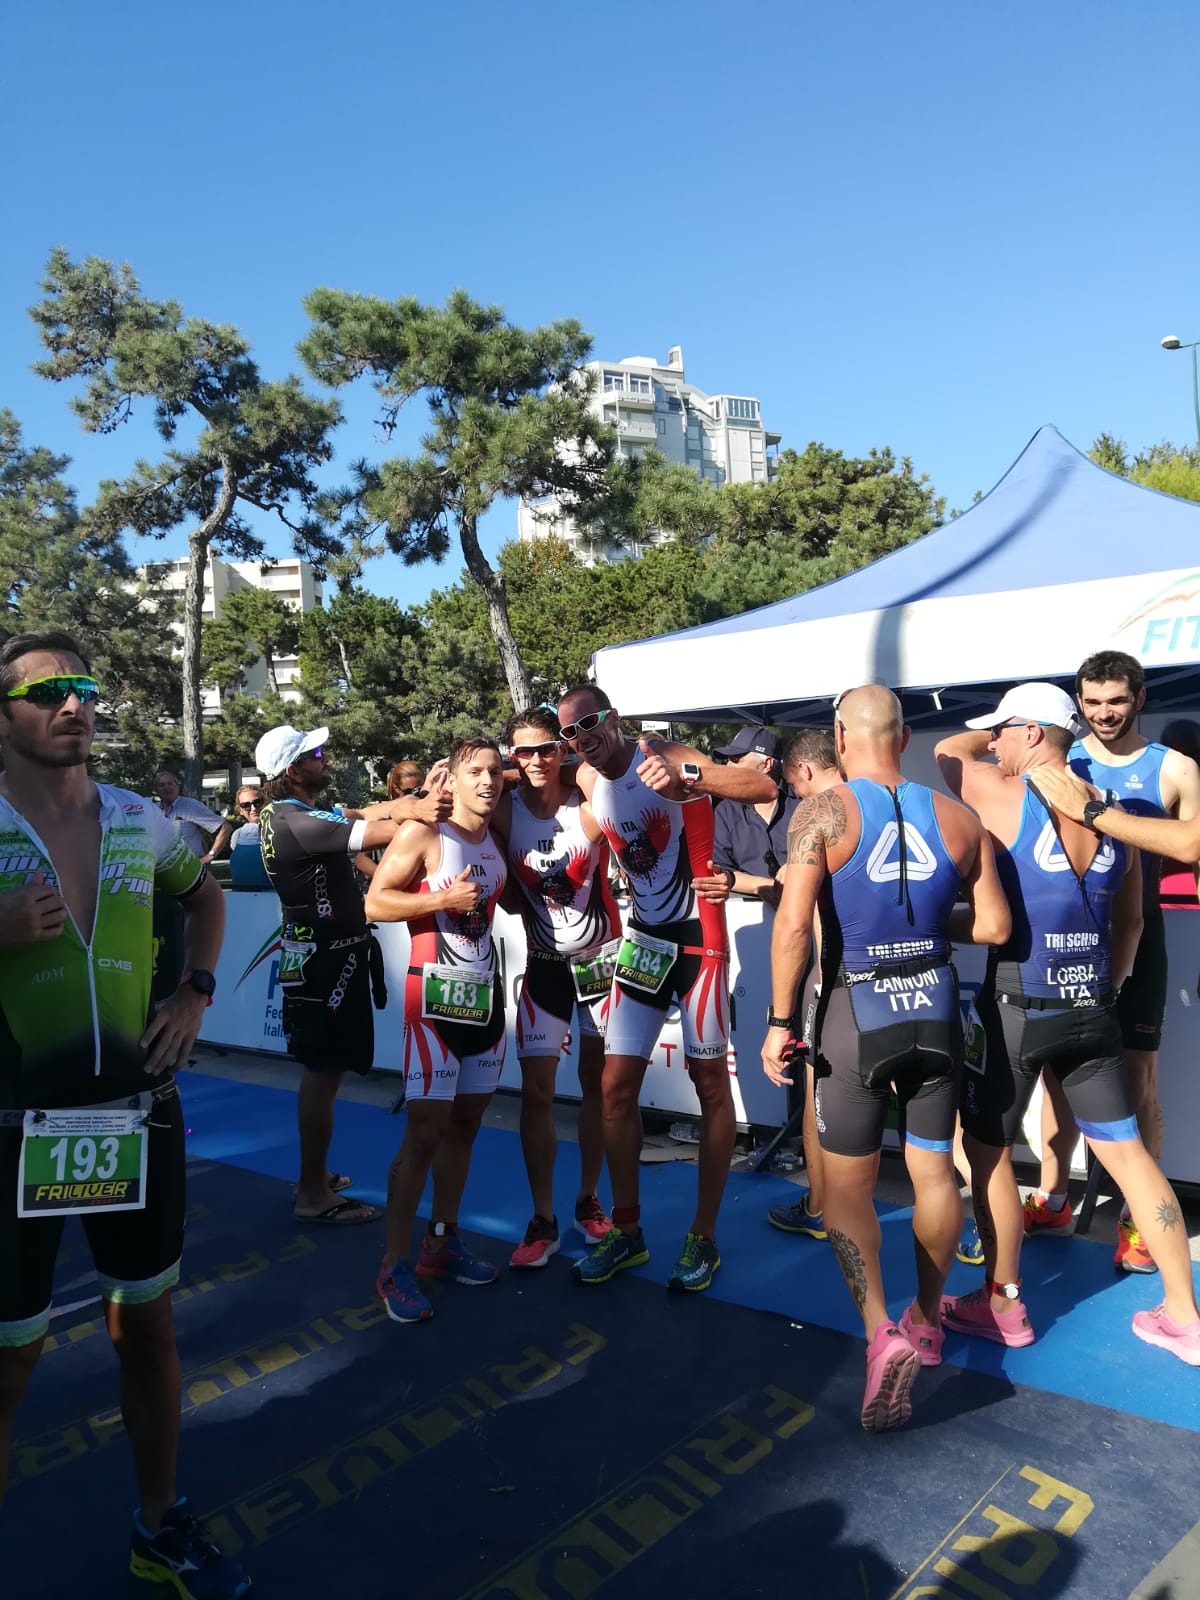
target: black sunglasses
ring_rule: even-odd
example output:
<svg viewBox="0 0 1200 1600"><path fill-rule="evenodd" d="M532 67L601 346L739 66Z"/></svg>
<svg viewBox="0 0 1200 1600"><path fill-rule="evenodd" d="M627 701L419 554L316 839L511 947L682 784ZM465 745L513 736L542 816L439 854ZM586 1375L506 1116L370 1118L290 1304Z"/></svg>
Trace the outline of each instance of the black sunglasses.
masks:
<svg viewBox="0 0 1200 1600"><path fill-rule="evenodd" d="M11 700L24 698L37 705L54 706L63 704L74 694L82 704L98 702L101 691L98 682L89 675L54 675L31 681L8 692L4 698Z"/></svg>
<svg viewBox="0 0 1200 1600"><path fill-rule="evenodd" d="M262 799L252 799L242 802L238 802L238 809L242 810L261 809L263 804Z"/></svg>

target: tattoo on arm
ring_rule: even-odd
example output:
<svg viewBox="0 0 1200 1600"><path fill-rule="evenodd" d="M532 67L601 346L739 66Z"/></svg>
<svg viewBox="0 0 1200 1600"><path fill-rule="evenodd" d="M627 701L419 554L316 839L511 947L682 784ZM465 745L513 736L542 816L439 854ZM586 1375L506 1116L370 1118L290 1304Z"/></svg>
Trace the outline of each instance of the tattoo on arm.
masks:
<svg viewBox="0 0 1200 1600"><path fill-rule="evenodd" d="M867 1290L865 1268L863 1258L855 1242L846 1235L834 1229L829 1229L827 1236L860 1313L865 1304Z"/></svg>
<svg viewBox="0 0 1200 1600"><path fill-rule="evenodd" d="M803 802L793 815L788 830L787 857L789 864L819 865L825 851L843 838L847 828L847 810L843 798L834 791L826 791Z"/></svg>
<svg viewBox="0 0 1200 1600"><path fill-rule="evenodd" d="M1165 1199L1157 1206L1156 1218L1163 1230L1174 1230L1179 1223L1179 1212L1177 1206L1169 1199Z"/></svg>

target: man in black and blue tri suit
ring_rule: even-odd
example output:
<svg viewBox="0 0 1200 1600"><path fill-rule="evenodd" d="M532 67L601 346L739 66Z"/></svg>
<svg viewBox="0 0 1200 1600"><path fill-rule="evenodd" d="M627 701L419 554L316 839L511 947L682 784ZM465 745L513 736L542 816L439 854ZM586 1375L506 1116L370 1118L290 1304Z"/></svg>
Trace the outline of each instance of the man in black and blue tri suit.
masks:
<svg viewBox="0 0 1200 1600"><path fill-rule="evenodd" d="M1046 773L1065 770L1076 728L1072 699L1052 683L1026 683L1006 692L995 711L967 723L969 731L941 741L935 752L948 787L976 810L996 845L998 871L1012 911L1012 935L991 953L977 1006L986 1048L966 1061L962 1103L964 1137L987 1276L980 1289L942 1302L944 1327L1014 1347L1033 1343L1034 1332L1022 1298L1019 1260L1024 1228L1010 1152L1039 1074L1056 1087L1094 1154L1121 1186L1164 1277L1164 1304L1133 1316L1133 1333L1191 1365L1200 1365L1200 1318L1193 1295L1188 1240L1176 1197L1139 1134L1121 1049L1116 994L1132 965L1142 925L1139 855L1081 823L1055 815L1042 790Z"/></svg>
<svg viewBox="0 0 1200 1600"><path fill-rule="evenodd" d="M843 781L799 805L789 832L787 871L771 944L772 1004L762 1056L768 1078L782 1084L802 1049L795 1013L818 906L821 926L820 995L810 1043L815 1054L816 1118L825 1168L824 1226L864 1324L868 1343L861 1423L869 1432L896 1428L912 1414L909 1394L920 1366L939 1363L941 1294L959 1237L963 1210L951 1160L964 1046L957 978L950 954L952 916L961 892L968 906L954 921L958 938L989 944L1008 937L1010 921L988 838L976 817L963 806L904 778L898 763L909 738L899 701L888 689L873 685L849 691L835 703L835 744ZM894 1092L905 1121L905 1158L915 1195L913 1222L918 1295L895 1321L884 1294L880 1264L881 1229L872 1201L889 1101Z"/></svg>

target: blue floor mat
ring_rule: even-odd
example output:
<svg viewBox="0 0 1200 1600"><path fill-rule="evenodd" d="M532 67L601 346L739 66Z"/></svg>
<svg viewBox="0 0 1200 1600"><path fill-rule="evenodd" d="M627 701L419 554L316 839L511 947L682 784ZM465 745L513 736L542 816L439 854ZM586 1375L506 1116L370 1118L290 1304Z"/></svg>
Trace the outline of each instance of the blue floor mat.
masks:
<svg viewBox="0 0 1200 1600"><path fill-rule="evenodd" d="M1023 1351L947 1334L944 1359L954 1366L1200 1432L1200 1372L1136 1340L1129 1327L1132 1314L1162 1298L1159 1278L1114 1275L1110 1248L1082 1239L1033 1238L1022 1251L1023 1293L1039 1338ZM817 1241L783 1235L765 1223L770 1205L796 1198L796 1187L782 1178L732 1173L722 1209L718 1234L723 1264L710 1294L713 1298L861 1338L861 1327L831 1251ZM294 1179L296 1164L295 1096L290 1092L189 1073L180 1080L189 1128L189 1156L225 1162L275 1178ZM529 1216L529 1197L517 1134L484 1126L477 1141L460 1226L498 1239L519 1242ZM355 1177L354 1194L382 1203L388 1165L404 1133L403 1118L364 1104L340 1101L330 1165ZM686 1162L643 1166L640 1203L652 1260L636 1274L664 1284L691 1219L695 1201L696 1168ZM908 1303L914 1286L910 1208L881 1206L884 1280L894 1315ZM577 1183L575 1146L562 1143L556 1168L555 1205L563 1224L571 1216ZM955 1265L949 1292L964 1292L980 1282L980 1270ZM564 1231L564 1254L573 1253ZM593 1292L621 1292L613 1285Z"/></svg>

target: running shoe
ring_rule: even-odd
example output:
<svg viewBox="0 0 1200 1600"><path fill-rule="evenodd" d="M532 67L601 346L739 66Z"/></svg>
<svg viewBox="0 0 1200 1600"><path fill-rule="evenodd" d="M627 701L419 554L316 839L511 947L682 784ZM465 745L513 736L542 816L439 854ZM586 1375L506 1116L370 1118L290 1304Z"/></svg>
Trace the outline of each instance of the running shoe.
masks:
<svg viewBox="0 0 1200 1600"><path fill-rule="evenodd" d="M605 1238L572 1266L572 1281L585 1284L596 1284L610 1281L620 1270L645 1264L650 1258L642 1230L629 1236L615 1227Z"/></svg>
<svg viewBox="0 0 1200 1600"><path fill-rule="evenodd" d="M908 1306L902 1314L897 1325L919 1355L922 1366L937 1366L941 1364L944 1333L942 1327L917 1323L912 1320L912 1307Z"/></svg>
<svg viewBox="0 0 1200 1600"><path fill-rule="evenodd" d="M545 1267L551 1258L561 1248L556 1218L547 1219L535 1213L527 1227L523 1241L513 1252L510 1258L510 1267L516 1269L533 1269Z"/></svg>
<svg viewBox="0 0 1200 1600"><path fill-rule="evenodd" d="M861 1413L861 1424L864 1430L880 1432L900 1427L911 1418L910 1392L922 1364L920 1356L899 1327L884 1321L878 1325L868 1345L866 1361L866 1383Z"/></svg>
<svg viewBox="0 0 1200 1600"><path fill-rule="evenodd" d="M390 1269L381 1266L376 1287L390 1319L399 1323L414 1323L430 1319L433 1314L432 1305L417 1284L411 1262L406 1259L398 1259Z"/></svg>
<svg viewBox="0 0 1200 1600"><path fill-rule="evenodd" d="M1137 1337L1147 1343L1168 1350L1189 1366L1200 1367L1200 1319L1180 1327L1167 1317L1164 1304L1154 1308L1136 1313L1132 1320L1132 1329Z"/></svg>
<svg viewBox="0 0 1200 1600"><path fill-rule="evenodd" d="M1023 1205L1023 1224L1025 1234L1062 1232L1071 1226L1073 1214L1069 1200L1064 1201L1062 1208L1056 1212L1047 1204L1045 1193L1031 1192L1026 1198Z"/></svg>
<svg viewBox="0 0 1200 1600"><path fill-rule="evenodd" d="M593 1245L602 1241L612 1232L614 1224L595 1195L589 1195L578 1200L575 1207L575 1227L587 1244Z"/></svg>
<svg viewBox="0 0 1200 1600"><path fill-rule="evenodd" d="M1131 1217L1123 1217L1119 1220L1117 1245L1113 1258L1114 1267L1131 1273L1152 1274L1158 1269Z"/></svg>
<svg viewBox="0 0 1200 1600"><path fill-rule="evenodd" d="M798 1202L771 1208L768 1213L768 1220L772 1226L789 1233L805 1235L817 1240L825 1240L827 1236L821 1213L811 1213L808 1208L808 1191Z"/></svg>
<svg viewBox="0 0 1200 1600"><path fill-rule="evenodd" d="M130 1558L130 1573L141 1581L167 1586L186 1600L238 1600L252 1592L252 1584L237 1561L225 1554L191 1513L187 1499L183 1497L165 1513L160 1530L153 1536L146 1530L139 1511L134 1514Z"/></svg>
<svg viewBox="0 0 1200 1600"><path fill-rule="evenodd" d="M1014 1348L1032 1345L1035 1337L1023 1301L1010 1302L1004 1310L998 1311L992 1308L990 1292L984 1286L968 1294L955 1297L943 1297L941 1304L941 1317L944 1327L951 1331L984 1338Z"/></svg>
<svg viewBox="0 0 1200 1600"><path fill-rule="evenodd" d="M961 1238L956 1250L956 1259L960 1262L973 1266L985 1265L985 1256L975 1220L969 1220L965 1225Z"/></svg>
<svg viewBox="0 0 1200 1600"><path fill-rule="evenodd" d="M416 1275L438 1279L450 1279L465 1286L480 1286L496 1282L501 1274L499 1268L470 1251L457 1234L451 1234L442 1239L440 1248L435 1248L430 1237L427 1233L423 1238L415 1269Z"/></svg>
<svg viewBox="0 0 1200 1600"><path fill-rule="evenodd" d="M686 1234L682 1253L672 1269L667 1281L667 1290L699 1292L709 1287L721 1262L716 1242L691 1232Z"/></svg>

